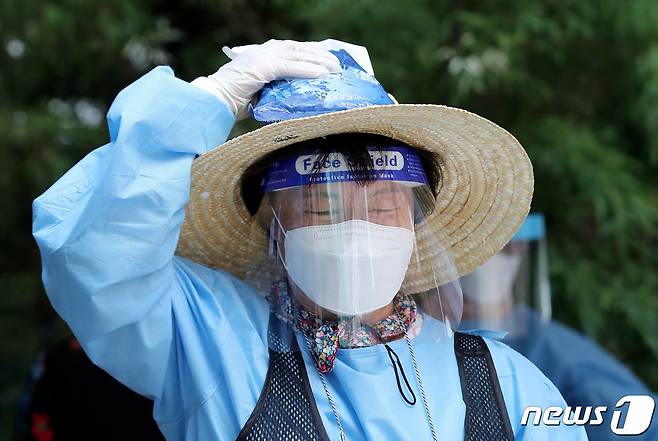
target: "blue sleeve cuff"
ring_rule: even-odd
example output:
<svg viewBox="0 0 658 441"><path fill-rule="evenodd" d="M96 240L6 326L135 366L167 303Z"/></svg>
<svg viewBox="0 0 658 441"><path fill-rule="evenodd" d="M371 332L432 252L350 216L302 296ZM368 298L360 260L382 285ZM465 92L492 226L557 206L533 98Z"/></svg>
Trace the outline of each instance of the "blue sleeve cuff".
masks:
<svg viewBox="0 0 658 441"><path fill-rule="evenodd" d="M162 148L173 151L200 154L207 152L225 142L235 122L235 116L219 98L187 82L175 77L172 69L167 66L160 66L153 69L119 93L107 114L111 142L131 140L136 131L130 129L138 125L140 140L142 144L153 141Z"/></svg>

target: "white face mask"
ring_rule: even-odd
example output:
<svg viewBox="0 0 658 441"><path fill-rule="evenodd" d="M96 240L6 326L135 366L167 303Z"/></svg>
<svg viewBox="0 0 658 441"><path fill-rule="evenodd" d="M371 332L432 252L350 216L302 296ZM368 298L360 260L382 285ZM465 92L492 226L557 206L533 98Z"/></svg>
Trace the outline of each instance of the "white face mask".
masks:
<svg viewBox="0 0 658 441"><path fill-rule="evenodd" d="M461 282L464 299L483 306L492 306L511 298L513 284L521 263L521 256L517 255L508 255L499 253L480 266L472 273L461 278Z"/></svg>
<svg viewBox="0 0 658 441"><path fill-rule="evenodd" d="M338 315L351 316L368 313L389 304L400 289L407 270L414 244L414 233L406 228L379 225L361 220L352 220L336 224L304 227L288 231L285 236L285 260L284 264L291 279L309 299L319 306Z"/></svg>

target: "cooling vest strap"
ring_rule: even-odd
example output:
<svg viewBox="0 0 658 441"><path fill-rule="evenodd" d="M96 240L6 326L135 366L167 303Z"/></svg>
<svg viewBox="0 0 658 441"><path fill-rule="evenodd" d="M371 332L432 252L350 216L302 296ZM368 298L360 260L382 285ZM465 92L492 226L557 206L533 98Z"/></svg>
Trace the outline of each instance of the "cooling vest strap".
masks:
<svg viewBox="0 0 658 441"><path fill-rule="evenodd" d="M258 401L250 417L237 437L237 441L307 440L312 441L329 441L315 402L302 355L295 339L288 326L272 315L270 319L269 339L270 344L268 372Z"/></svg>
<svg viewBox="0 0 658 441"><path fill-rule="evenodd" d="M458 366L463 399L466 407L464 441L514 441L514 437L506 407L492 358L488 348L483 338L479 336L457 332L454 337L454 348Z"/></svg>

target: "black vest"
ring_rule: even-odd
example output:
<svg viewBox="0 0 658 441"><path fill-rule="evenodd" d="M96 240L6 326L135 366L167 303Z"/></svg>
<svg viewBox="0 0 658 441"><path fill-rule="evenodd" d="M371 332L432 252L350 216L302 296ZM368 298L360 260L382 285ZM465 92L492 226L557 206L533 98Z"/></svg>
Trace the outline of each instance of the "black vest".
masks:
<svg viewBox="0 0 658 441"><path fill-rule="evenodd" d="M269 338L270 342L269 367L260 397L250 417L237 437L237 441L329 441L313 396L302 355L292 332L288 326L272 316L270 320ZM466 406L465 429L464 441L515 441L513 433L491 355L482 337L456 332L454 339L454 348L458 365L463 399Z"/></svg>

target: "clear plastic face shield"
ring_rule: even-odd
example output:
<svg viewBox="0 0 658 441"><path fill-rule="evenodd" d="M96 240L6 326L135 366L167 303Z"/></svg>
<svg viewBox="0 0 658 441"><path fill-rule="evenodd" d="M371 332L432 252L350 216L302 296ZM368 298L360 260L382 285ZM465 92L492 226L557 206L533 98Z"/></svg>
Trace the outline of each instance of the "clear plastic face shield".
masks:
<svg viewBox="0 0 658 441"><path fill-rule="evenodd" d="M460 329L484 329L506 331L512 336L520 336L528 332L526 317L529 310L543 322L549 321L551 317L551 296L549 283L544 221L543 216L539 214L530 214L514 237L501 251L471 273L461 278L461 282L464 298L463 320Z"/></svg>
<svg viewBox="0 0 658 441"><path fill-rule="evenodd" d="M281 303L281 291L285 291L294 306L292 316L296 319L298 310L303 309L320 319L339 323L341 338L348 341L384 318L400 313L399 305L412 299L422 320L432 320L437 340L450 337L458 325L462 310L462 301L457 272L449 254L425 223L435 204L435 199L418 156L412 149L401 147L369 149L370 170L355 172L347 159L340 152L297 154L275 162L265 175L262 184L264 195L256 216L253 235L263 235L263 253L255 257L247 273L246 282L256 287L276 303Z"/></svg>

